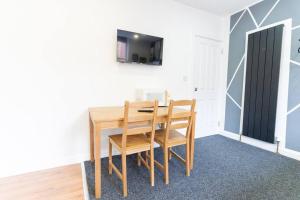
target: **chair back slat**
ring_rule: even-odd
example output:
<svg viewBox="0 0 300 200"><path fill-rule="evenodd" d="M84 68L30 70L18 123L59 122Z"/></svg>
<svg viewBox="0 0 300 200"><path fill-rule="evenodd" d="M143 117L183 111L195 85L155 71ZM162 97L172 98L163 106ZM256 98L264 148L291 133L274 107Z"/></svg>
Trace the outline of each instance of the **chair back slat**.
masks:
<svg viewBox="0 0 300 200"><path fill-rule="evenodd" d="M172 114L171 118L173 119L184 120L182 119L187 118L191 117L192 113L189 111L188 111L184 113L176 113Z"/></svg>
<svg viewBox="0 0 300 200"><path fill-rule="evenodd" d="M168 117L166 131L164 137L164 143L166 144L168 143L169 133L171 130L178 129L186 129L186 137L188 141L190 135L192 122L192 119L194 115L195 103L196 103L195 99L191 100L181 100L177 101L171 100L170 103L168 113ZM178 111L178 107L184 107L186 112L182 112L182 108L181 109L179 113ZM186 107L190 108L186 110Z"/></svg>
<svg viewBox="0 0 300 200"><path fill-rule="evenodd" d="M127 138L127 136L141 134L147 133L151 132L151 144L153 144L156 122L158 106L158 102L157 100L155 101L148 101L134 102L130 102L126 101L124 107L124 118L123 127L122 144L122 148L126 148ZM139 109L145 109L143 108L152 109L153 109L153 112L138 112Z"/></svg>
<svg viewBox="0 0 300 200"><path fill-rule="evenodd" d="M173 106L177 107L178 106L192 106L194 104L194 100L176 100L178 101L173 101Z"/></svg>
<svg viewBox="0 0 300 200"><path fill-rule="evenodd" d="M178 122L179 120L179 122L184 121L188 121L189 119L189 117L185 117L183 118L175 118L174 120L174 118L170 121L174 122Z"/></svg>
<svg viewBox="0 0 300 200"><path fill-rule="evenodd" d="M181 129L188 128L189 124L190 123L178 123L174 124L171 124L170 126L170 130Z"/></svg>
<svg viewBox="0 0 300 200"><path fill-rule="evenodd" d="M152 126L147 126L149 127L142 127L132 128L127 130L127 135L132 135L144 133L152 132Z"/></svg>
<svg viewBox="0 0 300 200"><path fill-rule="evenodd" d="M142 123L146 123L152 120L153 118L153 112L151 113L145 113L145 112L141 114L140 112L139 115L136 115L136 113L138 109L133 109L133 112L128 114L130 115L129 116L128 121L129 125L132 124L139 122ZM130 116L131 114L135 116Z"/></svg>

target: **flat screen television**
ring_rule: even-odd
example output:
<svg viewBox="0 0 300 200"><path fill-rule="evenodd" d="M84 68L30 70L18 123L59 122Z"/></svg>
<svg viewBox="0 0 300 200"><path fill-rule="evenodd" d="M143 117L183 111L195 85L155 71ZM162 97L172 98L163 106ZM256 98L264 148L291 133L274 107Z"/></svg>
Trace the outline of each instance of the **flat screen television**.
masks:
<svg viewBox="0 0 300 200"><path fill-rule="evenodd" d="M134 63L152 65L162 65L163 47L163 38L147 35L139 33L126 31L117 29L117 61L123 63Z"/></svg>

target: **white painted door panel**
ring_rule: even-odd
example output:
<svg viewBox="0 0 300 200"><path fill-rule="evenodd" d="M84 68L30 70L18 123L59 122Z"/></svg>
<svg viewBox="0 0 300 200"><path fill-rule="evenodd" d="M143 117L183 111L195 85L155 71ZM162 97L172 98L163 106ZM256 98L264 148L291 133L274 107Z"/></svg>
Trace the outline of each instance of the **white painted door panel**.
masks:
<svg viewBox="0 0 300 200"><path fill-rule="evenodd" d="M204 39L199 37L195 37L194 67L193 80L195 90L194 93L194 97L197 101L196 112L197 110L196 129L195 137L201 137L213 134L217 131L218 127L218 122L219 94L219 90L218 86L220 77L219 72L221 53L221 47L220 43L208 39Z"/></svg>

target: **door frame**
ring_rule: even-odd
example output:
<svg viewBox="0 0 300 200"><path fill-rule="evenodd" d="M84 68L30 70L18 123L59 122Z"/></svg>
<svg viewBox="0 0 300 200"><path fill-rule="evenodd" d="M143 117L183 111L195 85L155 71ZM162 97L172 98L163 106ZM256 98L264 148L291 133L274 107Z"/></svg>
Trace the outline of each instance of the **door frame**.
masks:
<svg viewBox="0 0 300 200"><path fill-rule="evenodd" d="M290 69L290 57L292 26L292 19L288 19L265 26L246 32L245 51L244 71L243 80L242 103L241 107L240 128L240 135L242 135L243 128L244 108L245 92L247 64L248 44L248 36L253 33L254 33L280 25L284 25L283 30L282 43L281 56L280 69L278 91L276 116L275 127L275 131L274 135L275 141L279 142L279 149L285 149L286 133L287 114L288 102L289 77ZM246 135L242 137L247 137ZM285 50L288 49L288 51Z"/></svg>
<svg viewBox="0 0 300 200"><path fill-rule="evenodd" d="M192 97L195 98L194 86L195 80L194 74L195 64L196 48L196 44L195 40L199 39L207 40L212 42L218 44L220 52L219 64L220 68L217 72L218 72L219 79L217 84L218 92L217 90L218 95L217 100L217 119L218 123L217 127L219 130L223 129L224 125L225 107L224 99L226 98L226 93L223 92L226 91L227 66L226 65L222 65L222 63L226 63L227 56L224 55L226 55L224 49L225 49L224 45L225 45L223 41L218 39L216 39L209 37L203 36L198 34L194 34L193 41L194 42L193 49L193 55L192 60L193 58L191 74L192 79L191 86ZM202 135L200 132L200 137L202 137ZM213 135L217 133L215 133L210 134ZM207 136L209 135L205 135L203 136Z"/></svg>

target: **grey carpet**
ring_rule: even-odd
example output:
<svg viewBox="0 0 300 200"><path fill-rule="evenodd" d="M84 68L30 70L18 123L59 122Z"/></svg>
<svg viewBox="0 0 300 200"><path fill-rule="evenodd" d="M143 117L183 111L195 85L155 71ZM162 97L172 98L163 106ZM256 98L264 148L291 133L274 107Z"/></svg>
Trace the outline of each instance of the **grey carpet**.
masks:
<svg viewBox="0 0 300 200"><path fill-rule="evenodd" d="M257 200L300 200L300 162L292 159L259 149L252 146L229 139L219 135L215 135L196 140L195 145L195 165L190 177L186 177L184 167L180 162L173 158L169 163L170 184L166 186L163 182L163 175L156 169L155 184L155 188L150 186L148 171L143 167L137 167L136 162L136 156L129 157L127 161L128 169L128 200L134 199L138 200L145 199L170 199L174 200L189 199L216 200L242 200L246 199ZM110 177L107 170L108 159L102 159L102 199L118 199L122 198L121 189L121 181L114 175ZM95 199L94 194L94 168L92 162L86 161L85 164L89 194L91 200ZM155 155L156 160L162 160L162 152L156 148ZM120 167L120 157L116 155L113 159L115 164ZM177 148L176 152L184 153L184 148Z"/></svg>

